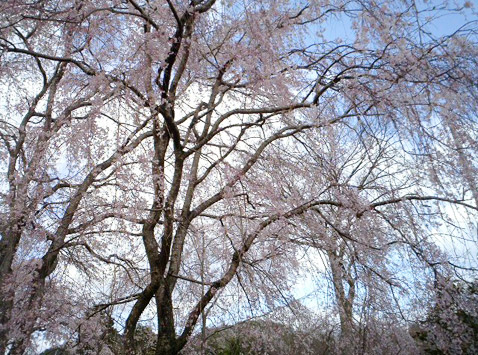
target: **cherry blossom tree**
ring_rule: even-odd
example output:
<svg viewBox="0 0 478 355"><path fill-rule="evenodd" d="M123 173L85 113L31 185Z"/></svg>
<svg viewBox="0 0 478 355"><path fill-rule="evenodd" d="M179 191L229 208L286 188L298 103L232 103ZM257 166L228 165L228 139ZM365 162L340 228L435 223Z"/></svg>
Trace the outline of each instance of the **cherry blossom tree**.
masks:
<svg viewBox="0 0 478 355"><path fill-rule="evenodd" d="M477 63L476 23L465 18L476 15L469 2L432 4L410 1L328 1L102 0L98 1L48 0L30 2L7 0L0 3L1 140L0 351L19 355L45 341L78 351L116 352L106 341L113 327L121 332L121 351L135 354L137 329L152 326L157 333L156 354L176 354L185 346L200 321L227 311L238 288L252 307L273 306L289 290L300 267L298 256L310 244L326 253L331 271L344 343L354 328L354 299L360 295L359 282L373 290L380 282L399 287L389 274L396 250L410 250L423 269L440 266L470 268L474 265L449 261L429 234L448 227L452 238L467 236L469 226L476 225L477 195L476 172L476 101ZM460 24L449 33L436 34L433 28L447 14L460 17ZM464 217L453 222L450 211L459 211ZM340 22L346 31L337 34Z"/></svg>
<svg viewBox="0 0 478 355"><path fill-rule="evenodd" d="M323 176L324 180L315 185L320 189L316 191L310 190L313 195L322 195L323 205L310 210L293 223L299 227L291 237L290 243L317 249L324 259L312 263L326 263L337 310L340 332L337 352L345 354L364 353L393 353L406 348L408 353L414 353L413 341L406 331L407 322L413 313L409 303L415 304L414 296L410 291L418 293L422 290L411 284L411 275L415 274L415 281L420 278L425 282L439 264L441 268L448 268L447 257L440 251L422 220L432 224L435 219L430 209L430 204L460 204L458 200L442 200L436 195L409 194L421 188L421 180L414 179L410 174L415 172L413 166L406 168L411 162L395 149L396 138L383 127L372 127L352 133L346 130L337 135L337 124L331 132L313 135L324 139L316 142L311 138L298 138L299 144L306 149L297 151L307 155L299 157L312 176ZM294 186L293 180L301 175L297 172L287 185L300 192L301 181ZM402 199L393 197L398 191L404 191ZM298 162L290 161L291 169ZM304 172L300 178L308 181L311 177L303 178ZM382 341L384 336L391 341L387 342ZM395 328L394 335L387 332Z"/></svg>

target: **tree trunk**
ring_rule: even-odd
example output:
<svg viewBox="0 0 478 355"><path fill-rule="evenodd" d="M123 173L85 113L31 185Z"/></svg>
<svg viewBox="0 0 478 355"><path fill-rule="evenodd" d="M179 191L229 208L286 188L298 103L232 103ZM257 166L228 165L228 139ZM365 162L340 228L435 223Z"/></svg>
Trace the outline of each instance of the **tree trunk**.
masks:
<svg viewBox="0 0 478 355"><path fill-rule="evenodd" d="M0 354L6 353L9 338L8 335L8 330L13 304L14 293L13 289L9 289L6 281L11 273L13 261L16 249L21 237L21 228L17 227L18 231L13 231L9 227L0 241Z"/></svg>
<svg viewBox="0 0 478 355"><path fill-rule="evenodd" d="M165 334L164 335L158 336L155 355L174 355L178 354L180 349L177 348L176 337L174 336L169 336Z"/></svg>
<svg viewBox="0 0 478 355"><path fill-rule="evenodd" d="M162 284L156 294L157 313L158 325L158 335L156 347L156 355L177 354L180 350L177 346L174 319L172 297L167 280L163 279Z"/></svg>
<svg viewBox="0 0 478 355"><path fill-rule="evenodd" d="M329 264L331 268L332 278L339 314L341 331L339 341L339 350L342 355L354 355L353 318L353 301L355 294L355 285L352 279L344 267L343 255L339 252L328 251ZM349 283L349 289L346 294L343 282Z"/></svg>

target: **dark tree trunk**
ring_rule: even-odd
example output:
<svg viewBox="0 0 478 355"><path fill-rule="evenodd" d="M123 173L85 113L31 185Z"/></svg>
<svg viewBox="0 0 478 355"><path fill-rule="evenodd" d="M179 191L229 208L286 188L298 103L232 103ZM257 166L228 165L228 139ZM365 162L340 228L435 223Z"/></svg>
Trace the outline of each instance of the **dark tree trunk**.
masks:
<svg viewBox="0 0 478 355"><path fill-rule="evenodd" d="M176 337L173 308L172 297L167 280L164 280L163 283L156 294L157 314L158 324L158 335L156 349L156 355L177 354L179 350Z"/></svg>

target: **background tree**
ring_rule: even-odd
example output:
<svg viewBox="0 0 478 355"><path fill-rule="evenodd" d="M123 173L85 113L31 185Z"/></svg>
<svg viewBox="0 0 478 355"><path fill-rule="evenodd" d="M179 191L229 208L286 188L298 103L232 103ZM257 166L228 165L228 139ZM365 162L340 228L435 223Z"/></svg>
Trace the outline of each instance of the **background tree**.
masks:
<svg viewBox="0 0 478 355"><path fill-rule="evenodd" d="M436 291L436 299L432 307L428 307L428 312L425 319L411 327L410 333L414 336L422 351L427 354L437 354L456 353L471 354L475 352L477 347L478 321L476 311L476 282L467 282L447 280L441 278L437 280Z"/></svg>

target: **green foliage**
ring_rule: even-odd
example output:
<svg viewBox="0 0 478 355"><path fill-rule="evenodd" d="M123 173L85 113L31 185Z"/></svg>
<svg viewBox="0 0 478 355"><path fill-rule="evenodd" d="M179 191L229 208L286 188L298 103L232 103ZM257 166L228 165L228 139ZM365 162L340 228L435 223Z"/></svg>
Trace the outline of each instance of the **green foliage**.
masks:
<svg viewBox="0 0 478 355"><path fill-rule="evenodd" d="M242 338L233 336L233 337L226 339L226 343L224 348L219 347L216 351L216 354L221 355L239 355L250 354L251 352L250 348L243 345L243 343L247 342L247 340L242 340L240 339Z"/></svg>
<svg viewBox="0 0 478 355"><path fill-rule="evenodd" d="M141 355L154 355L156 350L156 340L157 336L150 327L142 326L141 325L136 328L135 339L137 349L137 353Z"/></svg>
<svg viewBox="0 0 478 355"><path fill-rule="evenodd" d="M440 288L437 292L437 300L434 306L429 311L425 320L419 325L414 326L410 331L415 340L419 345L423 353L431 355L438 355L454 353L472 355L478 352L478 282L466 283L454 281L448 288Z"/></svg>
<svg viewBox="0 0 478 355"><path fill-rule="evenodd" d="M272 355L293 354L332 354L329 349L334 349L334 339L327 336L318 331L311 334L294 328L285 324L263 320L254 320L241 323L228 327L207 330L208 336L207 343L203 345L207 354L214 355L253 355L268 354ZM200 337L196 337L192 342L194 345L189 347L183 354L196 354L200 352L200 345L201 341Z"/></svg>

